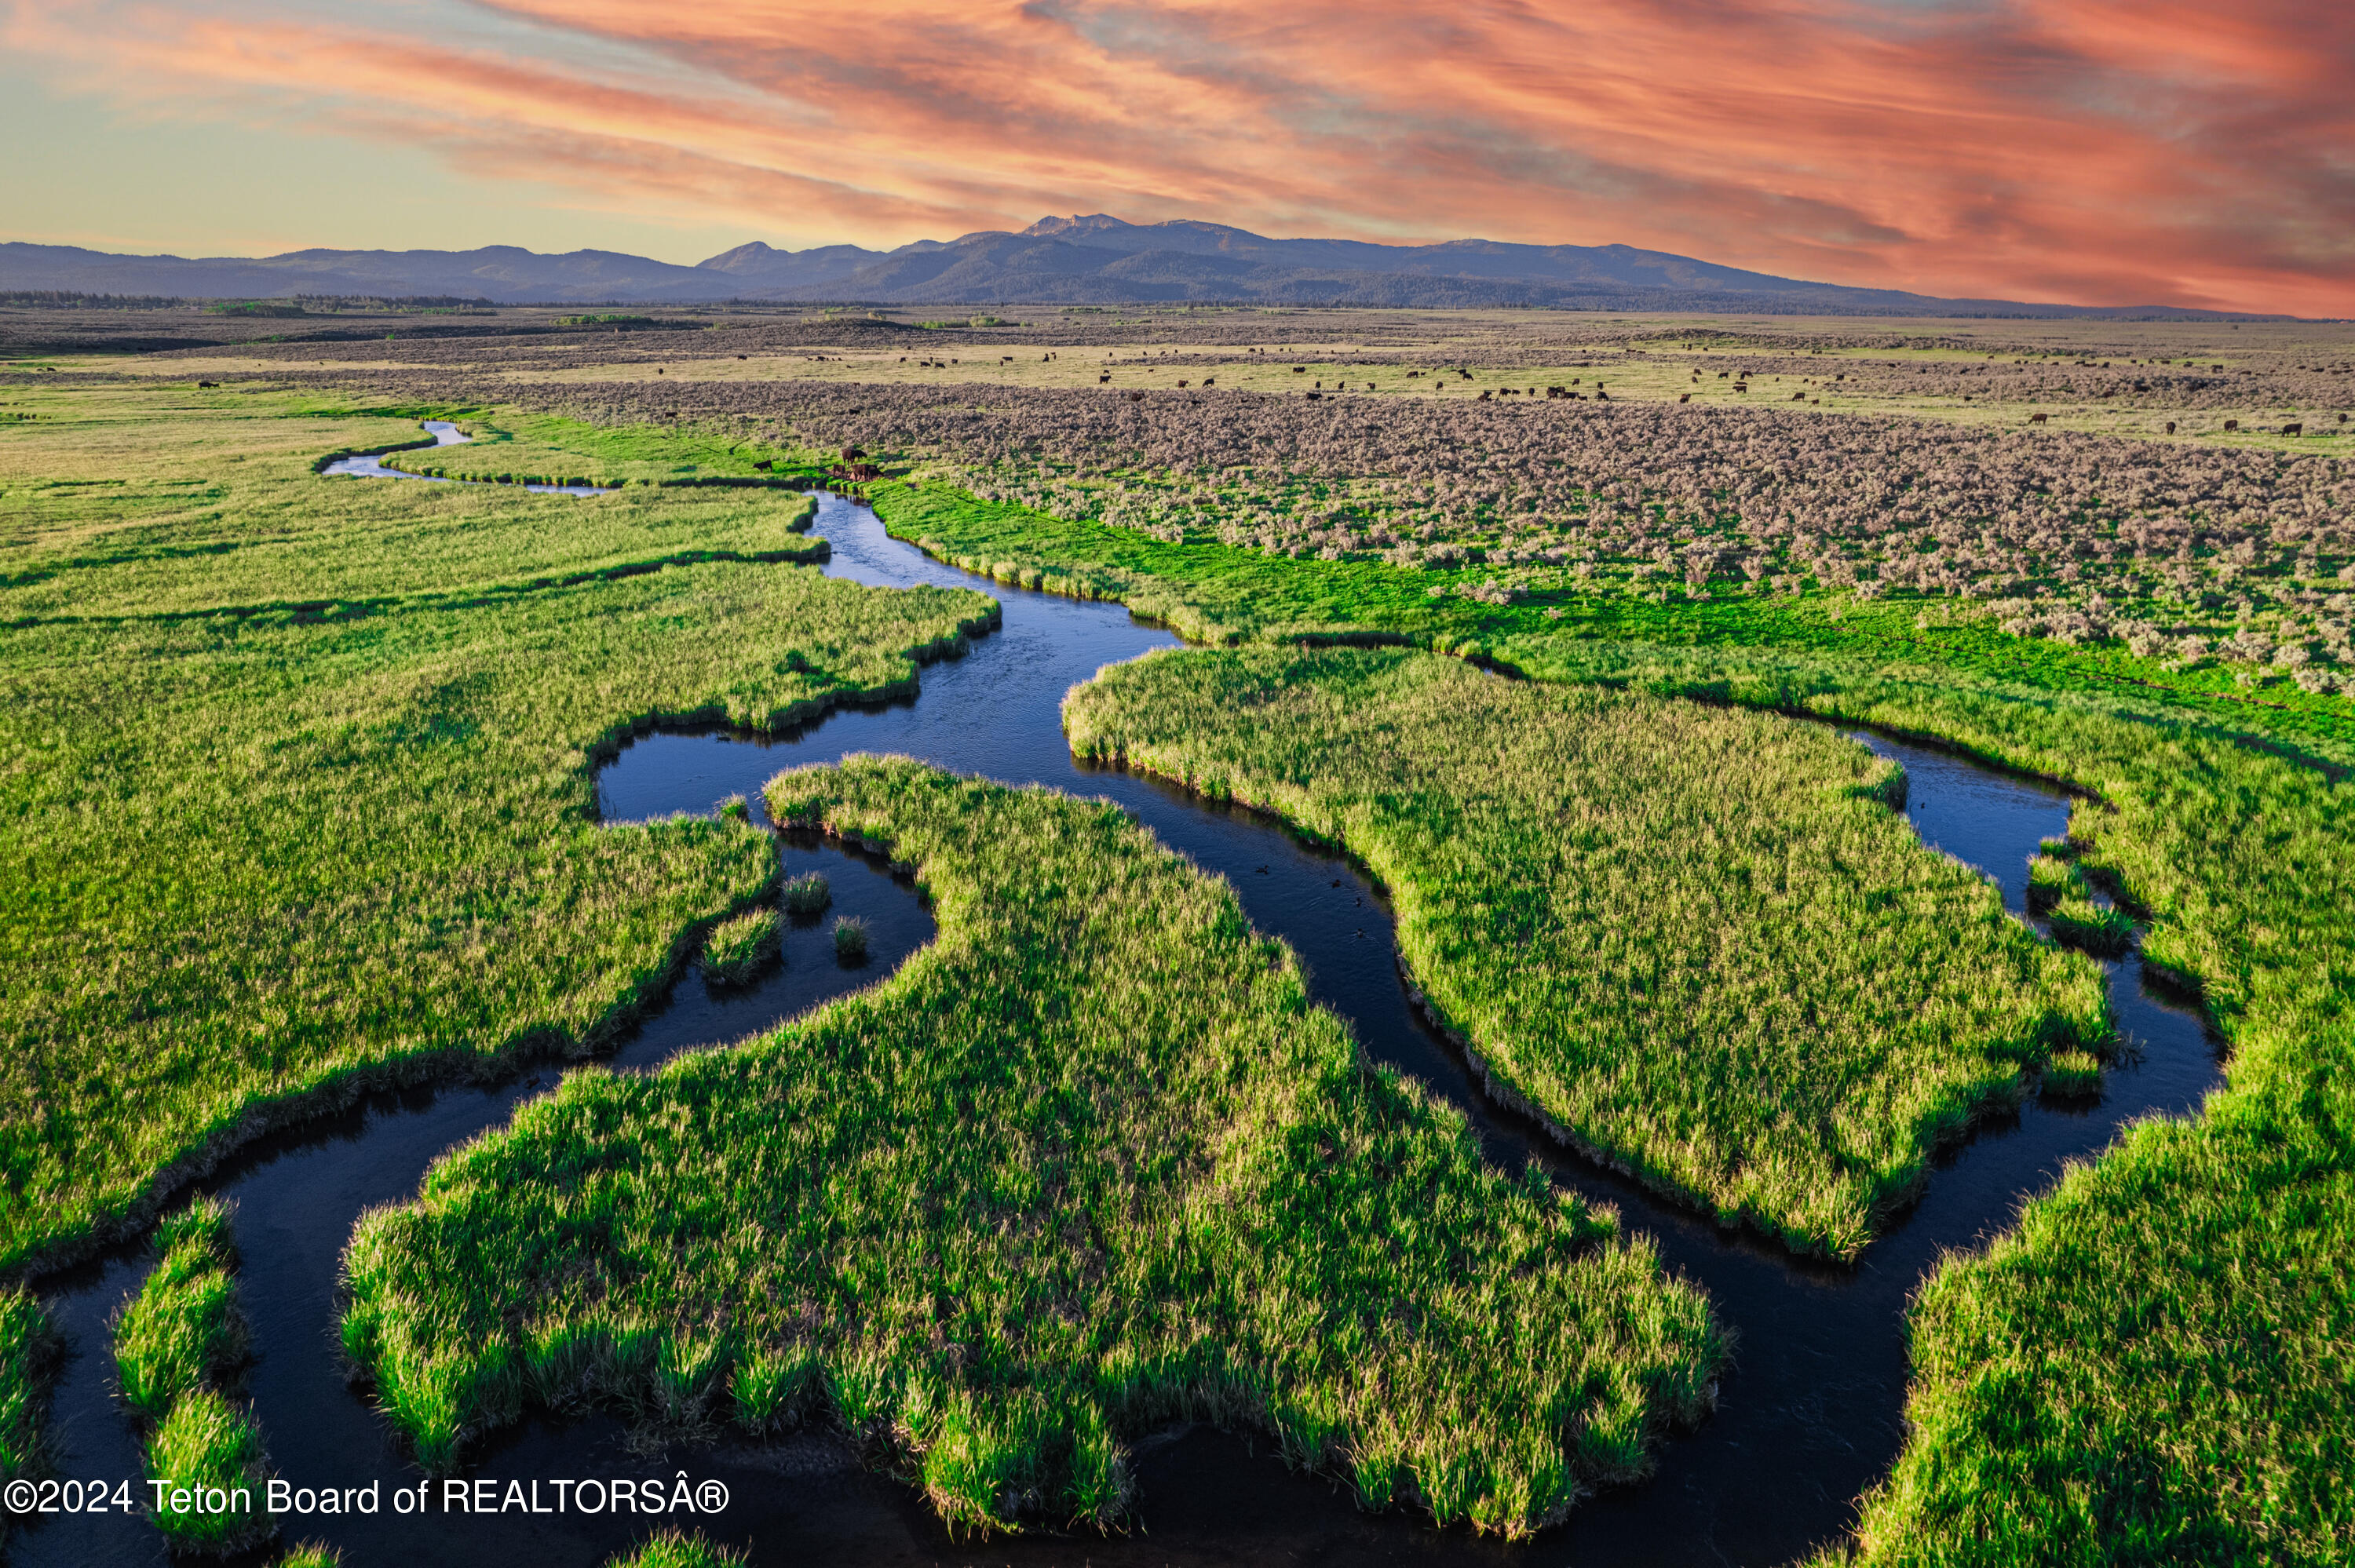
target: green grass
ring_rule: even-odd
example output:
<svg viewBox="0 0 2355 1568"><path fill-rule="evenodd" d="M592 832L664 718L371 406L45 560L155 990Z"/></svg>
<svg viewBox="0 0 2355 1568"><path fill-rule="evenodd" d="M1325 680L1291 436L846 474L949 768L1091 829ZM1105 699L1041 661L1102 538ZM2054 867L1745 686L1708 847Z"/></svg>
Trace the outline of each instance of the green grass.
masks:
<svg viewBox="0 0 2355 1568"><path fill-rule="evenodd" d="M195 1390L177 1401L149 1436L144 1447L150 1481L163 1483L162 1502L149 1516L178 1552L224 1555L268 1539L277 1530L264 1504L269 1471L259 1428L250 1410L209 1388Z"/></svg>
<svg viewBox="0 0 2355 1568"><path fill-rule="evenodd" d="M339 1568L342 1559L340 1552L333 1547L322 1542L303 1542L291 1549L279 1562L277 1568Z"/></svg>
<svg viewBox="0 0 2355 1568"><path fill-rule="evenodd" d="M826 546L805 534L814 505L806 496L759 490L638 489L605 497L574 497L405 482L320 476L311 471L321 453L417 440L416 418L328 408L289 395L242 394L231 408L203 408L207 395L102 387L41 393L45 418L0 445L0 624L273 613L346 616L418 603L441 605L644 572L660 566L717 560L823 560Z"/></svg>
<svg viewBox="0 0 2355 1568"><path fill-rule="evenodd" d="M723 921L714 927L705 943L702 969L707 980L722 984L744 984L779 956L779 922L777 910L762 906Z"/></svg>
<svg viewBox="0 0 2355 1568"><path fill-rule="evenodd" d="M866 920L857 916L844 916L837 919L832 930L832 939L837 957L847 963L865 959L868 947L868 933Z"/></svg>
<svg viewBox="0 0 2355 1568"><path fill-rule="evenodd" d="M2066 945L2103 958L2120 958L2132 948L2134 925L2129 916L2113 906L2100 906L2083 896L2062 898L2050 908L2047 917L2054 938Z"/></svg>
<svg viewBox="0 0 2355 1568"><path fill-rule="evenodd" d="M123 1396L146 1431L144 1448L149 1480L164 1489L151 1493L151 1519L178 1551L213 1554L240 1550L274 1534L262 1497L268 1471L259 1426L250 1409L228 1393L247 1353L247 1326L237 1306L229 1205L207 1195L159 1224L155 1241L159 1261L113 1323L113 1351Z"/></svg>
<svg viewBox="0 0 2355 1568"><path fill-rule="evenodd" d="M830 886L824 873L811 872L794 876L783 883L780 897L781 906L788 915L796 918L815 918L831 901Z"/></svg>
<svg viewBox="0 0 2355 1568"><path fill-rule="evenodd" d="M698 425L675 430L641 425L599 426L561 417L500 408L458 420L470 442L400 453L385 465L437 476L523 483L572 483L637 487L781 485L805 481L806 470L780 449L716 433ZM773 463L768 471L754 467L761 461Z"/></svg>
<svg viewBox="0 0 2355 1568"><path fill-rule="evenodd" d="M113 1324L113 1351L122 1395L133 1411L149 1422L162 1420L183 1397L226 1376L246 1358L247 1327L237 1304L233 1273L237 1258L229 1234L228 1206L217 1198L203 1197L160 1225L156 1244L159 1259L136 1295L123 1306Z"/></svg>
<svg viewBox="0 0 2355 1568"><path fill-rule="evenodd" d="M314 478L303 453L352 445L389 421L315 418L290 400L247 393L226 410L187 407L192 395L97 387L79 419L74 390L51 394L39 484L23 480L27 449L8 443L5 547L68 614L0 627L0 960L12 979L0 1006L0 1269L66 1255L155 1211L164 1180L270 1128L375 1086L486 1067L522 1054L591 1051L678 971L709 924L748 907L775 876L770 839L739 820L598 827L590 771L638 727L668 718L787 726L840 701L907 691L919 656L953 647L996 616L986 597L958 590L874 590L781 563L699 562L645 574L493 593L606 557L592 517L512 493L472 492L443 577L404 544L450 487ZM190 476L221 493L201 508L125 502L123 516L147 518L138 551L104 544L123 475ZM310 488L313 531L261 566L234 564L282 531L295 482ZM744 493L725 505L766 509L784 536L803 501ZM307 615L282 608L345 596L372 601L355 613Z"/></svg>
<svg viewBox="0 0 2355 1568"><path fill-rule="evenodd" d="M1915 1372L1906 1446L1889 1482L1864 1499L1860 1560L1870 1564L2221 1562L2343 1563L2355 1550L2345 1478L2355 1467L2346 1348L2355 1332L2355 788L2331 780L2355 762L2355 709L2277 684L2239 692L2221 672L2165 671L2112 650L2007 638L1982 625L1944 626L1904 599L1572 605L1554 622L1533 607L1481 611L1455 599L1418 608L1401 592L1411 576L1356 563L1276 562L1218 546L1170 546L931 492L882 488L877 505L900 537L932 537L935 554L1013 560L1227 641L1284 636L1391 637L1493 657L1537 678L1807 713L1946 742L1989 761L2064 781L2101 798L2078 809L2071 833L2080 853L2149 913L2145 963L2198 991L2232 1047L2227 1086L2196 1119L2147 1122L2024 1209L2019 1227L1984 1252L1950 1257L1921 1293L1910 1319Z"/></svg>
<svg viewBox="0 0 2355 1568"><path fill-rule="evenodd" d="M767 790L773 816L889 845L934 900L940 934L888 980L731 1051L694 1054L647 1075L585 1070L432 1170L415 1202L367 1215L346 1255L346 1346L428 1466L444 1467L481 1431L593 1393L665 1425L770 1425L822 1408L917 1484L949 1520L981 1528L1117 1520L1130 1499L1129 1439L1181 1415L1271 1432L1285 1457L1346 1478L1369 1507L1416 1500L1438 1517L1517 1535L1562 1515L1582 1489L1638 1475L1661 1431L1706 1410L1724 1351L1697 1291L1664 1278L1650 1249L1530 1171L1511 1177L1487 1166L1460 1114L1363 1061L1340 1022L1312 1004L1293 955L1249 930L1236 900L1107 804L955 779L900 759L784 773Z"/></svg>
<svg viewBox="0 0 2355 1568"><path fill-rule="evenodd" d="M0 1487L20 1478L36 1478L49 1469L50 1455L45 1426L48 1401L63 1345L39 1299L21 1286L0 1287ZM14 1511L0 1507L0 1545L5 1543Z"/></svg>
<svg viewBox="0 0 2355 1568"><path fill-rule="evenodd" d="M2042 914L2066 899L2083 900L2088 895L2089 888L2080 869L2065 859L2045 852L2030 858L2025 901L2031 911Z"/></svg>
<svg viewBox="0 0 2355 1568"><path fill-rule="evenodd" d="M1307 640L1393 641L1510 665L1540 678L1618 680L1659 672L1673 688L1719 697L1725 683L1778 683L1796 701L1818 687L1851 684L1853 672L1936 669L1978 688L2015 688L2040 700L2064 694L2119 711L2155 710L2344 765L2355 765L2355 704L2273 677L2248 688L2216 664L2179 670L2108 641L2077 646L2010 636L1968 608L1902 591L1869 602L1817 589L1798 597L1725 595L1697 601L1672 588L1655 599L1608 589L1544 591L1500 607L1431 589L1476 586L1490 572L1484 566L1446 572L1399 568L1379 561L1292 560L1214 544L1165 544L1132 529L1063 520L937 488L879 482L867 493L890 532L940 557L999 578L1088 598L1116 599L1198 641L1216 645Z"/></svg>
<svg viewBox="0 0 2355 1568"><path fill-rule="evenodd" d="M1526 1101L1582 1145L1651 1185L1809 1251L1855 1256L1886 1213L1919 1192L1935 1146L1957 1137L1982 1107L2016 1101L2022 1075L2057 1049L2108 1037L2106 998L2095 969L2045 947L2005 915L1998 893L1965 866L1925 851L1899 812L1903 774L1825 727L1636 694L1497 681L1454 660L1397 651L1168 652L1106 671L1067 700L1064 720L1076 753L1135 765L1279 813L1316 838L1347 845L1392 892L1401 949L1433 1010L1465 1038L1508 1097Z"/></svg>
<svg viewBox="0 0 2355 1568"><path fill-rule="evenodd" d="M2061 1097L2078 1097L2097 1095L2101 1086L2102 1068L2100 1061L2089 1053L2067 1052L2056 1055L2044 1067L2041 1087L2045 1094Z"/></svg>
<svg viewBox="0 0 2355 1568"><path fill-rule="evenodd" d="M606 1568L733 1568L745 1561L744 1553L713 1544L699 1531L689 1533L674 1530L660 1532L634 1550L611 1559Z"/></svg>

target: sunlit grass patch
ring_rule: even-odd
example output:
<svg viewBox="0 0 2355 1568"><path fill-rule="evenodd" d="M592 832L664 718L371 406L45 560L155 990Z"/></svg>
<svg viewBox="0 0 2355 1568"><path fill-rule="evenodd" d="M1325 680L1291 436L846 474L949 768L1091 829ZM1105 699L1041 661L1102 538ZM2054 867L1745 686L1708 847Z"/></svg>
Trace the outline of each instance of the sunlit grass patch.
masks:
<svg viewBox="0 0 2355 1568"><path fill-rule="evenodd" d="M864 960L868 954L869 939L868 925L862 916L843 916L837 919L831 934L833 945L837 959L847 963L857 963Z"/></svg>
<svg viewBox="0 0 2355 1568"><path fill-rule="evenodd" d="M830 885L824 873L809 872L787 879L781 891L781 906L787 914L798 920L814 918L827 906L831 900Z"/></svg>
<svg viewBox="0 0 2355 1568"><path fill-rule="evenodd" d="M2081 892L2075 892L2052 904L2047 916L2053 937L2060 942L2102 958L2120 958L2131 949L2136 930L2131 916L2113 906L2098 905Z"/></svg>
<svg viewBox="0 0 2355 1568"><path fill-rule="evenodd" d="M703 973L708 980L722 984L742 984L779 957L779 920L776 909L762 907L730 918L715 927L704 944Z"/></svg>
<svg viewBox="0 0 2355 1568"><path fill-rule="evenodd" d="M2046 1064L2042 1071L2041 1086L2045 1094L2058 1097L2084 1097L2099 1093L2102 1078L2102 1065L2099 1059L2088 1053L2071 1051L2058 1054Z"/></svg>
<svg viewBox="0 0 2355 1568"><path fill-rule="evenodd" d="M12 581L27 595L0 644L0 907L12 983L0 991L0 1267L80 1245L152 1210L156 1173L358 1093L527 1054L589 1052L659 994L691 957L693 933L756 896L776 874L772 841L740 818L601 827L591 774L597 760L644 726L671 721L784 727L847 701L910 691L919 663L996 623L993 602L960 589L876 590L790 565L709 560L606 579L591 568L645 557L611 545L598 516L523 496L392 481L328 481L308 472L311 456L399 429L399 421L297 414L291 395L242 395L233 409L179 407L169 391L104 387L50 399L36 446L10 440L0 458ZM806 499L741 491L712 501L791 540ZM691 525L735 513L661 513L698 553ZM155 481L134 505L105 501ZM27 474L102 484L23 484ZM186 494L156 476L203 480Z"/></svg>
<svg viewBox="0 0 2355 1568"><path fill-rule="evenodd" d="M223 1376L244 1360L247 1327L237 1305L233 1271L237 1258L229 1235L228 1206L208 1195L158 1226L158 1261L113 1324L113 1349L120 1389L125 1403L147 1421L162 1420L181 1399Z"/></svg>
<svg viewBox="0 0 2355 1568"><path fill-rule="evenodd" d="M39 1299L21 1286L0 1287L0 1487L39 1475L48 1467L49 1448L45 1427L46 1406L63 1345ZM4 1542L15 1511L0 1508L0 1542Z"/></svg>
<svg viewBox="0 0 2355 1568"><path fill-rule="evenodd" d="M745 1561L745 1553L713 1543L699 1531L689 1532L674 1530L659 1532L637 1548L612 1558L606 1568L733 1568Z"/></svg>
<svg viewBox="0 0 2355 1568"><path fill-rule="evenodd" d="M2068 859L2057 857L2049 851L2030 858L2025 897L2030 911L2042 914L2065 900L2087 898L2090 890L2081 869Z"/></svg>
<svg viewBox="0 0 2355 1568"><path fill-rule="evenodd" d="M1392 891L1401 945L1417 983L1502 1084L1591 1148L1649 1182L1811 1250L1854 1255L1884 1213L1920 1189L1933 1151L2056 1049L2102 1041L2111 1027L2098 971L2044 947L2004 915L1998 894L1972 871L1925 851L1890 801L1902 799L1902 775L1828 729L1646 697L1500 682L1455 661L1393 651L1167 652L1107 671L1066 700L1065 725L1080 755L1122 758L1216 796L1262 805L1361 858Z"/></svg>
<svg viewBox="0 0 2355 1568"><path fill-rule="evenodd" d="M157 1262L113 1323L113 1354L123 1400L143 1428L148 1480L163 1489L150 1492L150 1518L178 1552L220 1554L242 1549L275 1534L262 1491L269 1474L259 1426L249 1407L230 1393L247 1352L247 1326L237 1303L229 1204L208 1194L159 1224L155 1239Z"/></svg>
<svg viewBox="0 0 2355 1568"><path fill-rule="evenodd" d="M259 1428L249 1410L213 1389L197 1389L179 1399L146 1438L145 1452L150 1480L162 1483L161 1503L149 1516L177 1551L223 1555L267 1538L277 1529L266 1509L267 1467Z"/></svg>
<svg viewBox="0 0 2355 1568"><path fill-rule="evenodd" d="M1664 1278L1651 1250L1540 1178L1490 1169L1460 1116L1396 1075L1368 1069L1341 1022L1312 1004L1290 952L1252 933L1233 896L1104 804L951 778L902 760L860 760L780 775L766 793L773 819L887 845L934 898L940 935L886 980L735 1050L687 1056L649 1076L582 1072L431 1172L416 1202L366 1216L348 1252L345 1344L430 1467L453 1464L467 1440L536 1406L602 1399L666 1430L729 1420L762 1431L824 1411L956 1522L988 1529L1118 1520L1132 1503L1131 1439L1179 1416L1272 1432L1286 1458L1349 1478L1370 1506L1417 1499L1442 1517L1517 1535L1561 1517L1582 1490L1641 1473L1664 1431L1708 1408L1723 1350L1697 1292Z"/></svg>

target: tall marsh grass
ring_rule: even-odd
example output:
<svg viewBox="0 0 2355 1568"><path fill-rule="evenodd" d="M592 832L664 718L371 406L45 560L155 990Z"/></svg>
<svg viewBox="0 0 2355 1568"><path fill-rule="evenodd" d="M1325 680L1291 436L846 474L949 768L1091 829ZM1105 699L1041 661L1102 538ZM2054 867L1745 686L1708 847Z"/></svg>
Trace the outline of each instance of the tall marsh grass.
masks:
<svg viewBox="0 0 2355 1568"><path fill-rule="evenodd" d="M53 1377L61 1356L62 1343L39 1299L21 1286L0 1287L0 1488L21 1478L34 1478L48 1468L49 1448L44 1422ZM14 1511L0 1507L0 1545L5 1543Z"/></svg>
<svg viewBox="0 0 2355 1568"><path fill-rule="evenodd" d="M1076 753L1124 759L1212 795L1262 805L1361 858L1393 893L1401 949L1418 987L1501 1084L1582 1142L1654 1185L1811 1251L1854 1256L1885 1213L1921 1189L1932 1153L2061 1047L2098 1044L2111 1032L2100 972L2022 930L1980 876L1925 849L1889 801L1902 799L1902 773L1826 728L1655 698L1497 681L1456 661L1400 651L1167 652L1107 671L1067 699L1064 720Z"/></svg>
<svg viewBox="0 0 2355 1568"><path fill-rule="evenodd" d="M10 509L9 580L50 600L18 600L0 642L0 927L11 981L0 991L0 1268L65 1253L153 1209L158 1173L203 1160L305 1108L529 1053L588 1052L680 972L700 928L751 906L775 875L770 838L736 820L600 827L591 774L598 759L643 727L666 719L786 726L837 702L910 690L918 663L996 622L993 601L965 590L875 590L792 566L710 561L610 580L490 592L596 562L601 524L509 493L445 513L448 487L313 477L304 456L399 422L307 417L286 396L254 394L233 411L177 409L167 394L106 387L59 399L36 449L12 440L0 462ZM366 615L293 612L346 594L386 600ZM801 503L747 493L725 504L776 510ZM417 528L442 527L449 550L419 546Z"/></svg>
<svg viewBox="0 0 2355 1568"><path fill-rule="evenodd" d="M736 1568L747 1560L743 1552L717 1545L698 1531L688 1532L675 1530L659 1532L637 1548L611 1559L605 1568Z"/></svg>
<svg viewBox="0 0 2355 1568"><path fill-rule="evenodd" d="M702 970L707 980L720 984L743 984L779 957L779 918L776 909L762 907L729 918L714 927L705 943Z"/></svg>
<svg viewBox="0 0 2355 1568"><path fill-rule="evenodd" d="M125 1403L147 1421L161 1421L183 1397L220 1379L245 1360L247 1328L237 1303L233 1273L237 1260L229 1232L229 1207L220 1199L205 1195L158 1226L158 1262L113 1323L113 1349L120 1389Z"/></svg>
<svg viewBox="0 0 2355 1568"><path fill-rule="evenodd" d="M150 1518L177 1551L217 1555L240 1550L275 1533L263 1499L268 1469L259 1426L250 1409L228 1391L247 1352L247 1330L236 1300L229 1205L206 1195L157 1226L158 1262L113 1324L113 1351L123 1396L147 1429L144 1446L149 1479L164 1486Z"/></svg>
<svg viewBox="0 0 2355 1568"><path fill-rule="evenodd" d="M887 844L930 888L940 936L887 980L732 1051L684 1057L647 1077L586 1071L434 1167L414 1202L366 1215L346 1255L346 1347L429 1467L448 1467L472 1437L538 1406L599 1398L671 1428L732 1420L758 1431L824 1413L921 1489L944 1518L980 1529L1118 1520L1132 1499L1131 1438L1181 1415L1268 1432L1286 1458L1346 1478L1369 1507L1415 1501L1439 1518L1518 1536L1562 1516L1584 1490L1641 1474L1661 1433L1707 1409L1724 1350L1698 1291L1665 1278L1650 1248L1541 1180L1491 1169L1459 1114L1362 1059L1341 1022L1312 1004L1290 951L1251 932L1234 898L1109 805L952 778L902 759L861 759L781 775L767 789L773 818Z"/></svg>

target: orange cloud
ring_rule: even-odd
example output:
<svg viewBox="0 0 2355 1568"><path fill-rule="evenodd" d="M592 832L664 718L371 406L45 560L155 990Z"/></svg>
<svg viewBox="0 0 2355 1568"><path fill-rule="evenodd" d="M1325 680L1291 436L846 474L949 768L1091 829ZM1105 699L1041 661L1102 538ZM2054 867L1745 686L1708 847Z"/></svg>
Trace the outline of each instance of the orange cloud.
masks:
<svg viewBox="0 0 2355 1568"><path fill-rule="evenodd" d="M5 33L12 48L221 102L261 95L357 133L423 140L467 162L635 201L739 217L755 232L875 243L1023 224L1046 210L1209 218L1281 234L1636 244L1795 276L1963 295L2228 306L2336 315L2355 313L2354 20L2341 6L2261 0L2227 9L2173 1L1491 0L1440 9L1384 0L1300 0L1281 9L1233 0L878 0L858 8L768 0L708 0L692 9L645 0L426 0L442 28L325 19L314 6L272 16L209 0L66 0L17 9Z"/></svg>

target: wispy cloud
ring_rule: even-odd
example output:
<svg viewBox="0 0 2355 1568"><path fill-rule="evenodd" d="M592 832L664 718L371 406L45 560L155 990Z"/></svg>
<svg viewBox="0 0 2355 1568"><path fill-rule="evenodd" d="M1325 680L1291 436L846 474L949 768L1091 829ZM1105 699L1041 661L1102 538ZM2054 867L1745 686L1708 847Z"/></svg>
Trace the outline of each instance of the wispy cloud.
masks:
<svg viewBox="0 0 2355 1568"><path fill-rule="evenodd" d="M691 8L639 0L430 0L389 21L382 8L268 10L224 0L43 0L11 14L5 42L103 92L109 80L223 109L262 100L353 134L432 144L470 168L573 185L598 199L733 216L751 233L876 242L1018 225L1050 210L1213 218L1279 233L1637 244L1786 274L1961 294L2355 313L2355 16L2322 3L2080 0L1907 5L1846 0L1487 0L1442 8L1380 0L1301 0L1281 8L1233 0L1031 0L1027 4L881 0L853 8L766 0L710 0Z"/></svg>

